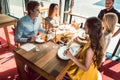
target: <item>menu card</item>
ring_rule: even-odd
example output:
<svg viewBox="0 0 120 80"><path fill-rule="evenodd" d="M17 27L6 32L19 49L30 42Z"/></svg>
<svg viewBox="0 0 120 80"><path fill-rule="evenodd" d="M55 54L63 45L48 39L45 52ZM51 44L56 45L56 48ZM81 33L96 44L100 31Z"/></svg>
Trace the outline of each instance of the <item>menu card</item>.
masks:
<svg viewBox="0 0 120 80"><path fill-rule="evenodd" d="M29 51L36 47L34 44L30 43L27 43L23 45L20 47L26 51Z"/></svg>

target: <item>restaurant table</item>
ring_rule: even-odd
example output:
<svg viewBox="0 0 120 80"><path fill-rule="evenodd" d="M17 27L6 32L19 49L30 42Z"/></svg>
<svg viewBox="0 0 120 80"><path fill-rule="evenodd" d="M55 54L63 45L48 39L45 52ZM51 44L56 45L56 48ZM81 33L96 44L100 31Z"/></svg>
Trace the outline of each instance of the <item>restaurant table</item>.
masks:
<svg viewBox="0 0 120 80"><path fill-rule="evenodd" d="M17 22L17 19L11 17L4 14L0 14L0 28L4 28L5 36L6 36L6 40L8 45L11 45L10 42L9 34L7 28L8 26L12 25L16 26Z"/></svg>
<svg viewBox="0 0 120 80"><path fill-rule="evenodd" d="M67 60L60 60L62 59L58 58L57 53L60 46L59 45L54 43L51 41L47 42L41 44L38 44L34 43L35 46L36 44L38 48L39 45L40 51L36 51L36 48L33 48L33 49L29 51L25 51L24 49L20 48L15 48L14 51L15 58L16 62L19 75L20 80L29 80L29 78L27 72L23 69L25 69L25 65L29 66L32 69L36 72L43 76L44 77L48 80L61 80L65 74L71 63L71 61Z"/></svg>

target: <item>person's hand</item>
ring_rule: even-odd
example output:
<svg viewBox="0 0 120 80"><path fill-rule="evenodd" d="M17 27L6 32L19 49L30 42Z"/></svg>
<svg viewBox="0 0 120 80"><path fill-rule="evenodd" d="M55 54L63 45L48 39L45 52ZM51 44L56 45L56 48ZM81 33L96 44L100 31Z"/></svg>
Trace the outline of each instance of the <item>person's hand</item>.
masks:
<svg viewBox="0 0 120 80"><path fill-rule="evenodd" d="M36 36L34 36L30 38L26 41L29 42L34 42L36 40Z"/></svg>
<svg viewBox="0 0 120 80"><path fill-rule="evenodd" d="M73 56L68 49L64 51L64 55L65 55L71 59Z"/></svg>
<svg viewBox="0 0 120 80"><path fill-rule="evenodd" d="M52 33L53 32L57 31L57 28L51 28Z"/></svg>
<svg viewBox="0 0 120 80"><path fill-rule="evenodd" d="M78 37L75 38L74 41L75 42L79 44L86 44L87 43L87 39L86 41L85 39L78 36Z"/></svg>
<svg viewBox="0 0 120 80"><path fill-rule="evenodd" d="M79 40L79 38L77 36L74 40L74 42L79 43L80 43Z"/></svg>
<svg viewBox="0 0 120 80"><path fill-rule="evenodd" d="M81 39L86 40L88 41L89 39L89 35L85 33L84 34L83 32L82 37L80 37Z"/></svg>
<svg viewBox="0 0 120 80"><path fill-rule="evenodd" d="M47 32L48 33L52 33L53 32L52 28L49 28Z"/></svg>
<svg viewBox="0 0 120 80"><path fill-rule="evenodd" d="M48 33L56 32L57 30L57 28L49 28Z"/></svg>

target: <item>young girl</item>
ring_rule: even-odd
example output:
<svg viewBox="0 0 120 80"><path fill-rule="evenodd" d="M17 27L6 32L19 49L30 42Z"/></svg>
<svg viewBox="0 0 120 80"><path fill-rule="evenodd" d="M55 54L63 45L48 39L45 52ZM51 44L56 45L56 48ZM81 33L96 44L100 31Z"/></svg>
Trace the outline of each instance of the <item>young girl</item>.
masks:
<svg viewBox="0 0 120 80"><path fill-rule="evenodd" d="M68 50L66 51L65 52L66 56L70 58L73 62L67 72L67 74L70 78L70 80L98 80L98 68L100 67L103 55L104 50L102 42L103 41L102 38L102 26L101 22L98 18L94 17L90 17L92 18L88 18L86 21L85 26L85 30L86 34L90 35L89 36L89 39L87 43L86 43L82 49L78 54L78 57L77 58L72 55Z"/></svg>

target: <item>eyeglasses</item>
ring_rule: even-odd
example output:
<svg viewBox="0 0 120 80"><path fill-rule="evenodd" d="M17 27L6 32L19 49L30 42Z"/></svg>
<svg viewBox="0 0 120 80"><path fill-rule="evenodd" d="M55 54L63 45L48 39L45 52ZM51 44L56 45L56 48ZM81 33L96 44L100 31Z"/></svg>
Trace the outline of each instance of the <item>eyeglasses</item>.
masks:
<svg viewBox="0 0 120 80"><path fill-rule="evenodd" d="M34 11L36 11L40 13L40 10L38 9L34 9Z"/></svg>

